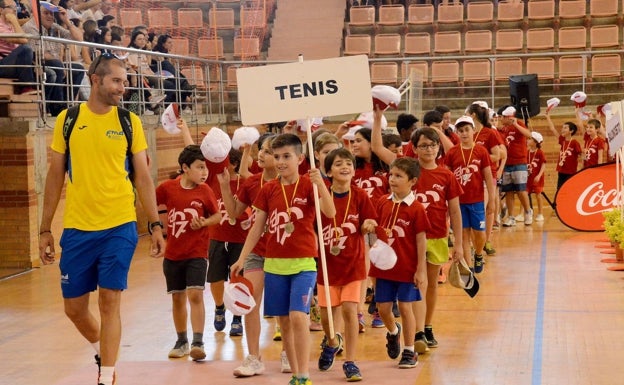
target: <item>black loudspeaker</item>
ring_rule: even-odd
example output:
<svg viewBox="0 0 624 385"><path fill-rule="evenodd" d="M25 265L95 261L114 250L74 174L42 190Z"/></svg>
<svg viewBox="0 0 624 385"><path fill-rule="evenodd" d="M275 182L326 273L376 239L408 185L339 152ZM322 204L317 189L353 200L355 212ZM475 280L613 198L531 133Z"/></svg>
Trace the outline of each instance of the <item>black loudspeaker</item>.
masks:
<svg viewBox="0 0 624 385"><path fill-rule="evenodd" d="M537 74L527 74L525 75L513 75L509 77L511 103L516 109L516 118L526 119L525 120L540 113L540 108L538 82Z"/></svg>

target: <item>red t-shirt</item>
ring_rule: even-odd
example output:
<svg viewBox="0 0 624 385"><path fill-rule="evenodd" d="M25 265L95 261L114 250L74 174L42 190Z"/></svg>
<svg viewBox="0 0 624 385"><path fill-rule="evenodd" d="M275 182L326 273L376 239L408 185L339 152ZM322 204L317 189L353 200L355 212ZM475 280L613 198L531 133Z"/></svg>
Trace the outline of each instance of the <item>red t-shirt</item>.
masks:
<svg viewBox="0 0 624 385"><path fill-rule="evenodd" d="M377 219L377 213L366 192L355 186L351 186L350 199L348 194L333 194L333 199L336 209L336 218L330 219L322 215L323 235L328 272L329 286L342 286L354 281L366 279L366 273L364 241L361 231L361 226L366 219ZM319 258L319 272L316 279L319 284L324 284L323 275L320 269L324 266ZM334 255L330 252L332 247L339 247L340 251L339 255ZM339 228L337 233L335 225Z"/></svg>
<svg viewBox="0 0 624 385"><path fill-rule="evenodd" d="M376 201L380 197L388 193L389 189L386 172L380 171L374 172L372 163L369 162L365 163L363 168L356 168L353 183L367 192L372 201Z"/></svg>
<svg viewBox="0 0 624 385"><path fill-rule="evenodd" d="M460 203L471 204L469 203L484 202L484 183L483 170L490 165L490 159L488 150L482 146L478 145L474 145L472 149L463 149L460 144L450 149L445 159L446 164L452 172L462 188L464 192L460 197Z"/></svg>
<svg viewBox="0 0 624 385"><path fill-rule="evenodd" d="M217 201L213 191L207 184L201 184L192 189L184 189L180 184L181 176L173 180L166 180L156 188L156 197L158 205L165 205L167 209L167 242L165 252L165 258L172 260L183 260L193 258L207 258L209 239L209 231L206 227L196 230L191 229L190 225L192 217L201 217L208 218L218 211Z"/></svg>
<svg viewBox="0 0 624 385"><path fill-rule="evenodd" d="M598 154L599 150L606 151L606 142L602 137L598 136L593 139L588 135L590 134L584 133L583 162L583 168L599 164L598 163Z"/></svg>
<svg viewBox="0 0 624 385"><path fill-rule="evenodd" d="M507 149L507 157L506 164L511 166L516 165L527 164L527 160L526 155L528 150L527 145L527 138L513 125L507 125L502 128L504 134L505 142ZM523 122L519 121L517 123L523 127L526 128Z"/></svg>
<svg viewBox="0 0 624 385"><path fill-rule="evenodd" d="M560 152L557 166L556 171L563 174L573 174L577 172L578 161L578 157L581 152L581 147L578 141L572 139L569 141L565 140L564 136L559 136L558 141L560 145Z"/></svg>
<svg viewBox="0 0 624 385"><path fill-rule="evenodd" d="M263 185L269 182L265 182L262 177L262 173L255 174L245 180L241 185L236 194L236 198L241 202L251 208ZM266 231L260 239L252 251L255 254L262 256L266 256ZM252 224L254 223L256 218L255 214L255 210L251 210L249 217Z"/></svg>
<svg viewBox="0 0 624 385"><path fill-rule="evenodd" d="M391 232L389 236L388 243L393 249L397 255L397 260L396 264L392 269L386 270L381 270L377 268L372 264L370 266L369 276L379 278L400 282L414 282L414 275L417 271L418 263L417 245L416 234L429 231L430 225L425 210L422 204L418 202L413 193L397 205L390 198L391 195L384 196L377 201L377 207L379 215L379 224L386 229L390 228Z"/></svg>
<svg viewBox="0 0 624 385"><path fill-rule="evenodd" d="M223 202L220 186L217 179L213 177L211 186L217 198L218 207L222 216L221 220L218 225L209 226L210 234L210 238L217 241L233 243L244 243L252 223L247 212L243 212L231 225L230 218ZM241 184L244 183L244 178L237 177L236 179L230 181L230 187L231 191L237 191Z"/></svg>
<svg viewBox="0 0 624 385"><path fill-rule="evenodd" d="M440 166L432 170L421 168L421 173L415 186L416 198L424 207L431 226L430 230L426 234L428 239L436 239L443 238L448 236L448 228L446 219L448 210L448 201L463 194L463 190L455 178L452 172L444 167Z"/></svg>
<svg viewBox="0 0 624 385"><path fill-rule="evenodd" d="M474 143L483 146L488 152L488 154L491 154L493 148L499 145L504 145L505 143L502 138L499 132L495 129L490 128L486 127L482 127L474 136ZM490 162L491 171L494 178L496 179L496 175L498 168L498 162Z"/></svg>
<svg viewBox="0 0 624 385"><path fill-rule="evenodd" d="M281 182L277 179L264 184L253 204L254 208L264 211L268 216L267 222L268 228L267 232L266 257L271 258L293 258L316 257L318 251L315 230L315 209L312 183L308 175L299 176L299 182L283 186L286 196L285 200ZM290 222L294 227L294 232L288 233L285 229L285 225ZM287 202L290 209L290 216L287 210Z"/></svg>
<svg viewBox="0 0 624 385"><path fill-rule="evenodd" d="M541 149L537 149L533 152L529 151L527 156L528 160L528 164L527 165L528 169L527 190L530 194L532 192L541 193L543 190L545 178L543 173L539 180L535 181L535 176L541 171L542 165L546 163L546 159L544 154ZM534 192L532 189L536 189Z"/></svg>

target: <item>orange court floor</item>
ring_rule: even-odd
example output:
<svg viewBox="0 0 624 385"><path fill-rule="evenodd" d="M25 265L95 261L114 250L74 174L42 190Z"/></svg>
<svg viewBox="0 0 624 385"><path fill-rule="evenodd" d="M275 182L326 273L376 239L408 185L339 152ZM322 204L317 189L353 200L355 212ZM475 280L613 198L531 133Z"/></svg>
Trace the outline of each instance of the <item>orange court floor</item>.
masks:
<svg viewBox="0 0 624 385"><path fill-rule="evenodd" d="M478 276L481 284L479 294L474 299L447 283L441 285L433 326L439 346L420 356L416 369L397 369L397 360L390 360L385 353L385 329L372 329L367 315L368 328L358 339L358 362L364 378L362 384L413 384L524 385L623 384L624 320L624 272L608 271L601 259L607 257L603 233L580 233L567 228L547 209L545 222L525 226L521 221L514 227L493 231L493 242L498 254L487 258L484 272ZM290 376L279 372L280 343L272 340L276 321L268 318L262 320L261 350L268 369L264 374L247 379L234 379L232 371L244 357L246 349L245 337L230 337L227 333L232 315L228 313L228 326L224 332L214 332L214 303L208 290L205 295L207 316L204 339L207 355L206 363L194 363L184 359L168 359L167 354L176 339L160 261L148 257L148 239L142 236L130 271L129 288L123 295L122 318L124 327L119 358L117 385L162 384L287 384ZM0 281L0 383L15 385L64 384L97 384L93 348L81 338L63 312L57 264L40 268ZM330 372L320 373L317 367L322 332L311 332L311 379L316 385L344 383L341 355ZM94 296L90 304L95 312L97 304Z"/></svg>

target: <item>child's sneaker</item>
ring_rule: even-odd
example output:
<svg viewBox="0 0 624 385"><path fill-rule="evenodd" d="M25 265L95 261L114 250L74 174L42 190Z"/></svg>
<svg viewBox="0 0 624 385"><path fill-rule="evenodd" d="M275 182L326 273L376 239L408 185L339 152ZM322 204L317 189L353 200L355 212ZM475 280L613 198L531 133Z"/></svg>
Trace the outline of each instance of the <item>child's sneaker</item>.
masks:
<svg viewBox="0 0 624 385"><path fill-rule="evenodd" d="M400 345L401 329L401 325L397 322L396 324L398 329L398 333L396 335L392 335L388 332L386 336L387 342L386 346L387 348L387 353L390 358L394 359L398 357L400 353Z"/></svg>
<svg viewBox="0 0 624 385"><path fill-rule="evenodd" d="M482 255L475 255L474 258L474 272L478 274L481 273L482 273L484 266L484 259Z"/></svg>
<svg viewBox="0 0 624 385"><path fill-rule="evenodd" d="M535 218L535 221L539 222L543 222L545 219L543 215L544 214L537 214Z"/></svg>
<svg viewBox="0 0 624 385"><path fill-rule="evenodd" d="M282 351L280 354L281 373L291 373L292 371L287 355L285 351Z"/></svg>
<svg viewBox="0 0 624 385"><path fill-rule="evenodd" d="M377 310L373 314L373 318L371 324L372 327L375 328L383 328L384 326L383 320L381 318Z"/></svg>
<svg viewBox="0 0 624 385"><path fill-rule="evenodd" d="M487 241L483 249L489 257L490 256L496 254L496 250L493 247L491 243L492 242Z"/></svg>
<svg viewBox="0 0 624 385"><path fill-rule="evenodd" d="M260 361L258 357L253 355L248 355L243 362L242 365L234 369L233 374L236 377L248 377L264 373L265 368L264 364Z"/></svg>
<svg viewBox="0 0 624 385"><path fill-rule="evenodd" d="M525 213L525 225L531 225L533 222L533 211L534 210L530 209Z"/></svg>
<svg viewBox="0 0 624 385"><path fill-rule="evenodd" d="M175 346L170 351L168 355L169 358L181 358L189 354L190 352L189 346L188 342L176 342Z"/></svg>
<svg viewBox="0 0 624 385"><path fill-rule="evenodd" d="M407 349L403 350L401 359L399 363L399 368L403 369L408 368L412 368L416 367L417 363L417 354L414 352Z"/></svg>
<svg viewBox="0 0 624 385"><path fill-rule="evenodd" d="M414 341L414 349L417 353L421 354L427 352L429 349L428 345L428 341L424 332L420 331L416 333Z"/></svg>
<svg viewBox="0 0 624 385"><path fill-rule="evenodd" d="M513 218L516 220L514 221L519 222L523 222L525 219L525 215L521 214L519 214Z"/></svg>
<svg viewBox="0 0 624 385"><path fill-rule="evenodd" d="M294 375L293 375L290 380L288 384L289 385L299 385L299 382L296 376Z"/></svg>
<svg viewBox="0 0 624 385"><path fill-rule="evenodd" d="M234 316L233 320L232 320L230 332L229 331L230 336L242 336L243 334L243 326L240 317Z"/></svg>
<svg viewBox="0 0 624 385"><path fill-rule="evenodd" d="M312 385L312 381L308 378L299 378L297 384L300 385Z"/></svg>
<svg viewBox="0 0 624 385"><path fill-rule="evenodd" d="M364 333L365 331L365 327L366 325L363 314L362 313L358 313L358 319L359 329L359 333Z"/></svg>
<svg viewBox="0 0 624 385"><path fill-rule="evenodd" d="M425 326L425 328L424 333L427 340L428 347L431 348L436 348L438 345L438 343L434 336L433 331L431 326Z"/></svg>
<svg viewBox="0 0 624 385"><path fill-rule="evenodd" d="M193 343L191 346L190 353L189 352L190 356L193 360L193 361L197 361L202 360L206 358L206 354L205 352L203 343Z"/></svg>
<svg viewBox="0 0 624 385"><path fill-rule="evenodd" d="M516 226L516 222L515 218L511 217L507 217L502 223L503 227L511 227Z"/></svg>
<svg viewBox="0 0 624 385"><path fill-rule="evenodd" d="M362 380L362 376L360 371L356 364L352 361L346 361L343 365L343 371L346 377L348 383L349 382L353 382L360 381Z"/></svg>
<svg viewBox="0 0 624 385"><path fill-rule="evenodd" d="M225 312L225 308L221 309L215 308L214 326L217 332L218 331L222 331L224 330L226 325Z"/></svg>
<svg viewBox="0 0 624 385"><path fill-rule="evenodd" d="M279 326L276 326L274 335L273 336L273 341L281 341L282 339L281 330Z"/></svg>
<svg viewBox="0 0 624 385"><path fill-rule="evenodd" d="M342 348L343 340L342 336L340 334L336 334L336 338L338 341L338 346L332 347L327 344L324 346L318 361L318 366L319 370L323 371L327 371L331 369L333 365L335 357Z"/></svg>

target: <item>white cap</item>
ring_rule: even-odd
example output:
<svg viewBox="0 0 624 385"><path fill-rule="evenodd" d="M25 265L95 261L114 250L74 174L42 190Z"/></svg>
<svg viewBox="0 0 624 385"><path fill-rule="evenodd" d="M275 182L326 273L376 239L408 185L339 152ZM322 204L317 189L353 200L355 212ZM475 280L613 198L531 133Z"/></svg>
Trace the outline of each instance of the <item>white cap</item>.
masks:
<svg viewBox="0 0 624 385"><path fill-rule="evenodd" d="M401 96L400 92L396 88L386 85L375 85L371 90L374 105L378 105L381 110L385 110L388 106L396 110L401 100Z"/></svg>
<svg viewBox="0 0 624 385"><path fill-rule="evenodd" d="M539 132L535 131L534 130L531 134L531 137L538 143L542 143L543 141L543 137Z"/></svg>
<svg viewBox="0 0 624 385"><path fill-rule="evenodd" d="M231 142L234 149L239 150L242 146L246 145L250 145L254 143L259 139L260 135L258 130L254 127L240 127L234 131Z"/></svg>
<svg viewBox="0 0 624 385"><path fill-rule="evenodd" d="M571 99L573 101L576 103L580 103L578 104L585 102L587 98L587 96L584 92L580 91L577 91L572 94Z"/></svg>
<svg viewBox="0 0 624 385"><path fill-rule="evenodd" d="M504 116L511 117L515 116L516 112L516 110L513 106L509 106L502 111L502 115Z"/></svg>
<svg viewBox="0 0 624 385"><path fill-rule="evenodd" d="M372 129L374 118L373 112L369 112L364 112L359 115L356 120L361 121L362 121L361 125L363 128L367 128ZM382 114L381 123L382 129L386 129L388 125L387 118L383 115Z"/></svg>
<svg viewBox="0 0 624 385"><path fill-rule="evenodd" d="M251 312L256 305L256 303L253 297L253 287L250 281L241 276L236 277L232 277L230 281L225 284L223 296L224 305L231 313L237 316L245 315Z"/></svg>
<svg viewBox="0 0 624 385"><path fill-rule="evenodd" d="M372 264L376 267L381 270L388 270L393 268L396 264L397 260L397 256L394 250L385 242L379 239L377 239L374 244L370 247L369 254L370 260Z"/></svg>
<svg viewBox="0 0 624 385"><path fill-rule="evenodd" d="M460 117L456 120L454 125L457 127L459 125L463 123L468 123L472 125L473 127L475 126L474 121L470 116L465 116L465 115Z"/></svg>
<svg viewBox="0 0 624 385"><path fill-rule="evenodd" d="M311 119L311 126L310 128L313 133L315 131L323 125L323 117L315 117ZM307 119L298 119L297 122L297 127L299 131L305 132L306 130Z"/></svg>
<svg viewBox="0 0 624 385"><path fill-rule="evenodd" d="M165 131L170 134L175 135L181 133L181 130L177 126L177 121L179 117L179 108L177 103L171 103L164 111L161 117L161 123Z"/></svg>
<svg viewBox="0 0 624 385"><path fill-rule="evenodd" d="M560 99L555 97L553 98L552 98L547 101L547 105L548 109L551 109L557 107L560 103Z"/></svg>
<svg viewBox="0 0 624 385"><path fill-rule="evenodd" d="M362 128L364 128L360 125L356 125L351 127L350 127L347 133L342 136L342 139L352 141L350 140L355 140L355 136L356 132Z"/></svg>
<svg viewBox="0 0 624 385"><path fill-rule="evenodd" d="M224 131L217 127L212 127L205 137L203 139L200 147L204 156L209 162L218 163L223 162L228 156L231 149L231 141L228 135Z"/></svg>
<svg viewBox="0 0 624 385"><path fill-rule="evenodd" d="M487 103L488 102L482 101L475 101L471 104L476 104L486 109L486 111L489 107Z"/></svg>

